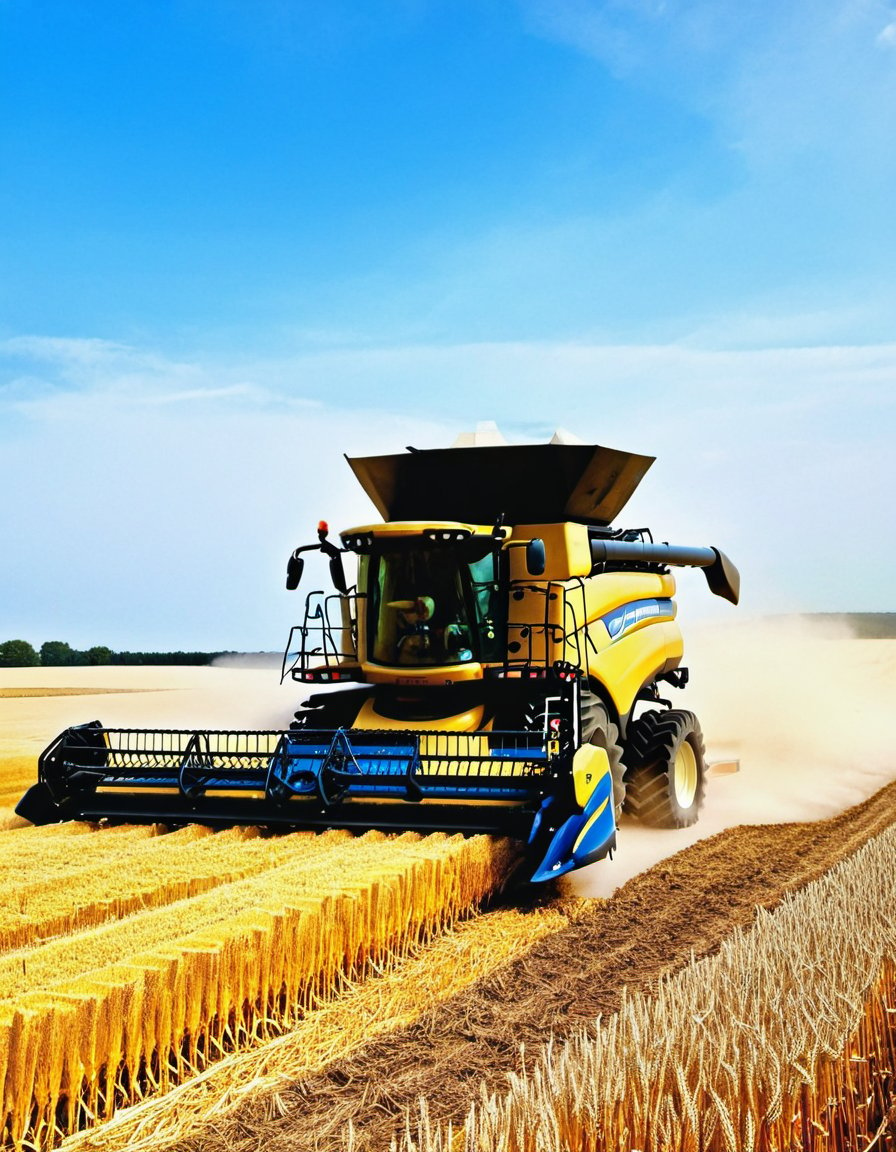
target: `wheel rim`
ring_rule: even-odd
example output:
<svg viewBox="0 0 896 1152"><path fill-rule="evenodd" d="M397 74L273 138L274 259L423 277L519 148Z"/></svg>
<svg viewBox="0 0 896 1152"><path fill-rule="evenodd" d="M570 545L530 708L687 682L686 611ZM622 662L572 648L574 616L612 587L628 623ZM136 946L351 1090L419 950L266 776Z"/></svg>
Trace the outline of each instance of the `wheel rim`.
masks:
<svg viewBox="0 0 896 1152"><path fill-rule="evenodd" d="M674 768L674 780L675 798L681 808L685 809L690 807L693 803L696 795L698 782L698 772L696 755L689 741L684 739L676 753Z"/></svg>

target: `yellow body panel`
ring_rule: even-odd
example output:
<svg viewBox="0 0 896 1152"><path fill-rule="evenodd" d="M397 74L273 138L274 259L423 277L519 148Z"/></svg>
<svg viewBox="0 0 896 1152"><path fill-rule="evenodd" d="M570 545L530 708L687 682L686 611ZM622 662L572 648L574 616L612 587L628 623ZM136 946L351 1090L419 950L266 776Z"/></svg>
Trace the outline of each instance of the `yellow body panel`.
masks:
<svg viewBox="0 0 896 1152"><path fill-rule="evenodd" d="M518 525L513 528L513 538L520 541L539 537L544 542L546 566L538 581L561 581L578 576L588 576L592 567L591 555L587 525L570 522L563 523ZM525 548L511 548L510 572L512 580L531 580L525 561Z"/></svg>
<svg viewBox="0 0 896 1152"><path fill-rule="evenodd" d="M406 719L397 719L381 715L376 711L373 699L366 699L352 727L371 730L398 730L407 731L410 727L417 731L472 732L482 727L484 709L481 705L459 714L435 720L415 720L411 723Z"/></svg>
<svg viewBox="0 0 896 1152"><path fill-rule="evenodd" d="M599 780L611 771L608 754L605 749L591 744L583 744L575 753L572 767L576 801L579 806L584 808Z"/></svg>
<svg viewBox="0 0 896 1152"><path fill-rule="evenodd" d="M433 521L394 521L386 523L378 523L344 530L340 534L341 538L362 535L372 535L378 538L387 537L422 537L423 532L436 531L466 530L476 535L491 536L493 526L487 526L455 522Z"/></svg>
<svg viewBox="0 0 896 1152"><path fill-rule="evenodd" d="M672 598L676 589L675 578L670 574L631 572L612 572L594 576L583 581L585 592L585 613L589 621L593 621L617 608L634 600L650 598ZM573 600L576 584L569 583L567 597ZM576 607L581 603L581 592Z"/></svg>
<svg viewBox="0 0 896 1152"><path fill-rule="evenodd" d="M677 668L683 654L683 641L680 629L675 621L661 621L649 620L620 638L589 659L587 669L589 676L604 686L620 714L625 715L630 711L639 689L661 672Z"/></svg>
<svg viewBox="0 0 896 1152"><path fill-rule="evenodd" d="M380 684L391 684L412 686L439 685L482 679L482 665L476 661L461 664L434 666L410 666L404 667L383 665L362 661L361 668L364 680L369 683Z"/></svg>
<svg viewBox="0 0 896 1152"><path fill-rule="evenodd" d="M647 617L628 627L622 635L613 640L601 618L616 609L639 600L654 599L671 600L676 588L672 574L628 572L600 574L582 579L559 581L546 585L532 581L537 591L524 590L520 599L510 598L508 639L511 659L531 656L532 662L549 664L561 659L579 667L604 687L620 714L628 713L640 688L661 672L677 667L683 654L682 634L674 620L675 607L672 603L668 617Z"/></svg>

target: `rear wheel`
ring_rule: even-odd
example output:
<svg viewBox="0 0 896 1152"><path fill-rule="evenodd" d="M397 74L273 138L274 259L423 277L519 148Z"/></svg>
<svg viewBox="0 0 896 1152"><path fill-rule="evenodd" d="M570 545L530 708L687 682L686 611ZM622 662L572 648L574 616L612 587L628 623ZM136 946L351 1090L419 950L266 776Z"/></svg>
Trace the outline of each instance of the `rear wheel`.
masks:
<svg viewBox="0 0 896 1152"><path fill-rule="evenodd" d="M602 748L607 752L612 777L615 815L617 823L621 814L626 794L625 768L622 762L623 750L619 742L619 730L616 724L610 720L608 710L600 698L583 686L581 693L581 744L589 743Z"/></svg>
<svg viewBox="0 0 896 1152"><path fill-rule="evenodd" d="M704 794L705 769L703 736L697 717L691 712L683 710L647 711L632 725L627 751L629 766L626 776L626 811L645 824L655 827L678 828L690 826L697 821Z"/></svg>

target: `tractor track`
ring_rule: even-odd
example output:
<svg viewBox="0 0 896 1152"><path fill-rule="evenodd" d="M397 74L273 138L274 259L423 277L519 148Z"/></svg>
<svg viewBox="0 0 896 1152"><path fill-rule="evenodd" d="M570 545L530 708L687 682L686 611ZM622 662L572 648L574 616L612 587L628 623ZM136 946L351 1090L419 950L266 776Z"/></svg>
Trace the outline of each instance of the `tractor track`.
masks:
<svg viewBox="0 0 896 1152"><path fill-rule="evenodd" d="M896 781L861 804L828 820L810 823L734 827L698 843L628 881L609 901L556 899L568 918L567 926L536 942L523 957L504 966L463 992L425 1011L415 1023L377 1038L349 1058L335 1061L319 1074L278 1087L275 1100L270 1090L248 1096L238 1107L177 1142L165 1145L171 1152L206 1152L210 1149L325 1152L345 1146L347 1123L353 1124L355 1149L387 1149L422 1095L428 1099L431 1120L461 1123L481 1090L501 1090L509 1075L533 1064L550 1034L559 1039L620 1005L622 991L648 988L663 974L713 952L736 928L749 926L757 906L774 907L786 894L811 882L896 820Z"/></svg>

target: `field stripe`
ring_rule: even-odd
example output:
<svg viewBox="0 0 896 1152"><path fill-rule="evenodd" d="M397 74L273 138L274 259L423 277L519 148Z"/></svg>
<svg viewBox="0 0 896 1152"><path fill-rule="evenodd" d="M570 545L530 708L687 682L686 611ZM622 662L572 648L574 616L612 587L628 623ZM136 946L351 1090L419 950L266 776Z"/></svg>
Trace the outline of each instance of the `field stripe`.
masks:
<svg viewBox="0 0 896 1152"><path fill-rule="evenodd" d="M492 911L458 924L387 974L356 983L334 1001L308 1014L293 1030L253 1051L233 1055L169 1093L123 1110L101 1127L71 1136L63 1145L64 1152L117 1152L122 1148L144 1152L188 1134L203 1123L216 1122L251 1096L255 1109L276 1109L277 1089L288 1079L313 1075L334 1060L346 1057L376 1036L410 1024L443 999L453 996L529 949L535 941L567 924L567 917L558 905L533 910L503 909Z"/></svg>
<svg viewBox="0 0 896 1152"><path fill-rule="evenodd" d="M4 1085L1 1128L12 1145L48 1147L57 1137L112 1114L118 1104L176 1084L225 1054L282 1033L308 1011L340 991L346 981L376 969L384 969L476 907L506 878L516 859L514 846L485 837L405 836L390 838L372 832L361 839L296 838L296 858L267 870L260 876L83 933L10 954L0 960L0 984L8 1001L0 1010L0 1084Z"/></svg>
<svg viewBox="0 0 896 1152"><path fill-rule="evenodd" d="M194 825L172 833L129 844L123 857L120 842L103 836L101 857L66 871L64 860L58 874L30 865L4 869L0 892L0 953L34 946L53 936L68 936L141 911L182 901L261 872L297 855L300 839L311 840L312 832L267 840L260 839L257 828L238 828L214 834L206 827ZM320 851L327 842L323 841L313 850ZM117 860L123 868L111 867Z"/></svg>

